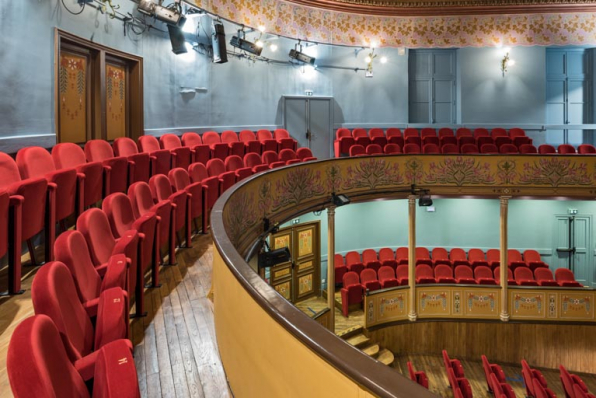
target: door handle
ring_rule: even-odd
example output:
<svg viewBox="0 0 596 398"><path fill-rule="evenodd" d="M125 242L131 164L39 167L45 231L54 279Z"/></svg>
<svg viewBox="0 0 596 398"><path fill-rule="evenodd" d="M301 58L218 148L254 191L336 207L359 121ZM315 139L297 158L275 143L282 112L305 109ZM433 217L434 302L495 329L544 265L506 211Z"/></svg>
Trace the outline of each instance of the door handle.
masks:
<svg viewBox="0 0 596 398"><path fill-rule="evenodd" d="M574 253L576 252L576 248L574 247L575 248L571 248L561 249L557 248L556 251L560 253Z"/></svg>
<svg viewBox="0 0 596 398"><path fill-rule="evenodd" d="M310 130L307 130L306 135L306 139L309 140L311 139L311 134Z"/></svg>

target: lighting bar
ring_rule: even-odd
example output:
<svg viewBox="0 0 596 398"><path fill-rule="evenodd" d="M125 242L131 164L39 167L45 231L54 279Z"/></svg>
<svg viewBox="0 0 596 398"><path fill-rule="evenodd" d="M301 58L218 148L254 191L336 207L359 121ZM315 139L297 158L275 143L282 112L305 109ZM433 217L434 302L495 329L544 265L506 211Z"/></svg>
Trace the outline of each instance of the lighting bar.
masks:
<svg viewBox="0 0 596 398"><path fill-rule="evenodd" d="M230 42L230 46L231 45L242 50L255 55L260 56L263 48L258 46L255 44L237 36L233 36Z"/></svg>

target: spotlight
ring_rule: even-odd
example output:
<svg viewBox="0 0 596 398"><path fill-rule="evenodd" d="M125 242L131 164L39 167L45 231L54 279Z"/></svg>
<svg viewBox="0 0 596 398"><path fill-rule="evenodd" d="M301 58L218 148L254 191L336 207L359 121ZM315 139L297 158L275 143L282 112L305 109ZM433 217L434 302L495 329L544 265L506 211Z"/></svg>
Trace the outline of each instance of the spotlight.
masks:
<svg viewBox="0 0 596 398"><path fill-rule="evenodd" d="M351 202L349 198L346 195L342 194L336 195L334 192L332 195L332 201L335 206L340 207L348 204Z"/></svg>
<svg viewBox="0 0 596 398"><path fill-rule="evenodd" d="M367 56L365 59L365 63L366 63L368 64L372 62L372 60L370 56Z"/></svg>
<svg viewBox="0 0 596 398"><path fill-rule="evenodd" d="M138 11L149 16L155 17L156 19L171 25L182 27L186 20L182 15L180 5L180 0L177 0L168 7L165 7L155 3L151 0L139 0Z"/></svg>
<svg viewBox="0 0 596 398"><path fill-rule="evenodd" d="M264 47L264 42L261 40L257 40L255 44L257 47L262 48Z"/></svg>
<svg viewBox="0 0 596 398"><path fill-rule="evenodd" d="M269 268L282 263L289 262L291 259L291 255L289 250L287 247L279 249L261 253L258 256L258 269Z"/></svg>
<svg viewBox="0 0 596 398"><path fill-rule="evenodd" d="M214 20L213 23L212 36L213 58L213 63L225 63L228 61L227 56L227 51L226 46L224 25L220 22Z"/></svg>
<svg viewBox="0 0 596 398"><path fill-rule="evenodd" d="M418 203L420 207L426 207L434 205L430 195L426 194L421 194L419 197L419 199Z"/></svg>
<svg viewBox="0 0 596 398"><path fill-rule="evenodd" d="M262 47L260 47L256 44L248 41L243 38L237 36L233 36L230 42L231 45L242 50L255 55L260 56L262 51Z"/></svg>
<svg viewBox="0 0 596 398"><path fill-rule="evenodd" d="M303 53L302 52L302 46L299 40L298 42L295 47L295 48L290 50L289 55L290 58L306 64L314 65L316 60L315 58Z"/></svg>
<svg viewBox="0 0 596 398"><path fill-rule="evenodd" d="M269 47L269 49L273 52L277 51L278 47L276 44L271 44Z"/></svg>
<svg viewBox="0 0 596 398"><path fill-rule="evenodd" d="M172 48L172 52L177 55L187 53L188 51L186 45L185 38L182 29L176 26L171 25L167 24L168 31L171 42Z"/></svg>
<svg viewBox="0 0 596 398"><path fill-rule="evenodd" d="M264 33L266 31L266 27L264 25L260 25L258 28L258 30L262 33Z"/></svg>
<svg viewBox="0 0 596 398"><path fill-rule="evenodd" d="M380 62L383 64L387 63L388 60L387 57L383 56L380 58Z"/></svg>

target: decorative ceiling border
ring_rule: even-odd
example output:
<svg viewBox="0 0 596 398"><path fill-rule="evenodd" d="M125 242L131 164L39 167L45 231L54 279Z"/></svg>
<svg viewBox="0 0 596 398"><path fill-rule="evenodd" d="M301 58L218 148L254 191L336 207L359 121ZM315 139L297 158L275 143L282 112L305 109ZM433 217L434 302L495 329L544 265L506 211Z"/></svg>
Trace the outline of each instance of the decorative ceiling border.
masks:
<svg viewBox="0 0 596 398"><path fill-rule="evenodd" d="M365 15L315 8L280 0L193 0L197 6L231 21L253 27L265 25L269 33L307 41L334 45L367 46L374 42L381 46L416 48L488 47L502 44L510 46L590 45L596 44L596 13L590 12L490 15L395 16Z"/></svg>

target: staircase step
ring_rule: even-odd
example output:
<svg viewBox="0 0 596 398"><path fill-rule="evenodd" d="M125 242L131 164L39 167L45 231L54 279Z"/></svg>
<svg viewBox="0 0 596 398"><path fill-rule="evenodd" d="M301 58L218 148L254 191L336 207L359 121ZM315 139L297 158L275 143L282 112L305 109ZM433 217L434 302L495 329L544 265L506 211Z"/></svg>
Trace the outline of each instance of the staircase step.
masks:
<svg viewBox="0 0 596 398"><path fill-rule="evenodd" d="M364 329L362 326L354 326L352 327L344 330L344 331L337 333L337 336L342 338L344 339L348 339L348 338L358 334L362 334Z"/></svg>
<svg viewBox="0 0 596 398"><path fill-rule="evenodd" d="M387 349L382 349L379 353L377 359L379 361L386 365L391 365L394 361L394 354L390 351Z"/></svg>
<svg viewBox="0 0 596 398"><path fill-rule="evenodd" d="M370 340L369 338L362 334L360 334L346 339L347 342L355 347L359 348L368 344Z"/></svg>
<svg viewBox="0 0 596 398"><path fill-rule="evenodd" d="M368 355L372 357L377 357L380 351L380 348L378 344L373 344L362 348L362 350L363 352Z"/></svg>

